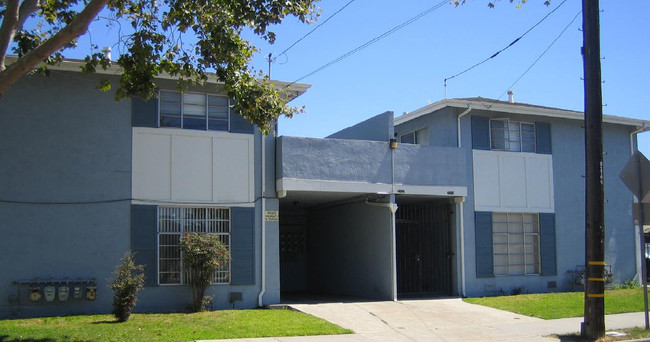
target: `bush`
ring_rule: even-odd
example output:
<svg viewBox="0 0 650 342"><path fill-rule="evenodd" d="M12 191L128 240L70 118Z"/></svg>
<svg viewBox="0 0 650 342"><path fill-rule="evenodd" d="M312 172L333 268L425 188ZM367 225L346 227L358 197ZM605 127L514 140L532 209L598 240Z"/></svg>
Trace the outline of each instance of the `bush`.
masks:
<svg viewBox="0 0 650 342"><path fill-rule="evenodd" d="M196 312L204 310L211 301L210 297L205 296L205 292L207 288L212 282L215 275L216 269L226 265L230 259L230 254L228 250L220 240L219 236L211 234L193 233L189 233L184 235L181 241L181 245L183 268L186 274L192 297L192 310Z"/></svg>
<svg viewBox="0 0 650 342"><path fill-rule="evenodd" d="M135 305L137 300L137 294L142 288L144 284L144 266L135 264L132 253L128 251L123 258L122 263L116 267L114 274L115 277L110 286L113 293L113 313L120 323L128 320Z"/></svg>

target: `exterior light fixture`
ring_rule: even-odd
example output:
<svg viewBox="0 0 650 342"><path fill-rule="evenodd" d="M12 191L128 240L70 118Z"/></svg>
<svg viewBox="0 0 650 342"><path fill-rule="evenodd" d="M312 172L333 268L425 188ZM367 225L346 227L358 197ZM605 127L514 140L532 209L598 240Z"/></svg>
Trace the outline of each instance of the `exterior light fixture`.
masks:
<svg viewBox="0 0 650 342"><path fill-rule="evenodd" d="M393 139L395 138L389 140L389 144L390 148L394 150L395 149L397 149L398 145L397 139Z"/></svg>

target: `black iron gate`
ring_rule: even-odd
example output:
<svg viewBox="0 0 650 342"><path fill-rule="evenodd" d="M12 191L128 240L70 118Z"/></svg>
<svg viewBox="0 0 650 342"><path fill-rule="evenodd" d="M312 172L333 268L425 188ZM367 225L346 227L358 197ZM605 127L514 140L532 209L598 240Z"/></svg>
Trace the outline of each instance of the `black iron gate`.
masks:
<svg viewBox="0 0 650 342"><path fill-rule="evenodd" d="M452 295L452 290L451 266L452 258L450 228L449 220L450 204L426 203L420 204L408 204L400 205L396 215L397 274L398 296L445 295Z"/></svg>

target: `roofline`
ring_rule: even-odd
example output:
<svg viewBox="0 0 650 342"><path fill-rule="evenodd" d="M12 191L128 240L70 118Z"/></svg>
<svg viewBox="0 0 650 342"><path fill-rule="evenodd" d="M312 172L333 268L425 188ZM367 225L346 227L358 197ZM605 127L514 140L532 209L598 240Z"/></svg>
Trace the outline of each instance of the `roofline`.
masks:
<svg viewBox="0 0 650 342"><path fill-rule="evenodd" d="M400 116L394 119L395 126L401 124L446 107L469 108L499 112L530 115L577 120L584 121L584 116L583 112L570 110L544 107L539 107L514 103L515 104L497 102L493 102L489 99L481 101L462 99L444 99ZM650 130L650 121L639 119L608 115L603 115L603 122L607 123L618 124L643 128L642 132Z"/></svg>
<svg viewBox="0 0 650 342"><path fill-rule="evenodd" d="M276 88L282 88L286 87L290 92L291 96L290 100L292 100L306 92L311 86L310 84L288 82L275 80L271 80L276 86ZM85 61L77 59L69 59L65 58L59 65L48 65L49 70L54 70L76 72L82 72L81 67L85 65ZM97 74L118 76L122 74L122 68L111 64L107 69L97 68L95 72ZM215 74L211 73L208 73L207 83L220 85L225 84L218 80ZM178 77L165 73L161 73L154 78L163 79L176 80ZM7 55L7 65L14 62L19 59L14 55Z"/></svg>

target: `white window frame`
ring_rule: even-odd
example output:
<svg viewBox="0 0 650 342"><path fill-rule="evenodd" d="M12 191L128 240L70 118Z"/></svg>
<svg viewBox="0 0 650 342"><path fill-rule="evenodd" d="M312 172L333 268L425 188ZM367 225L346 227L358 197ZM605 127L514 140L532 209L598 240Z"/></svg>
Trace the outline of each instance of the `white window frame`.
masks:
<svg viewBox="0 0 650 342"><path fill-rule="evenodd" d="M519 121L511 120L507 118L493 118L489 120L489 126L490 148L492 150L513 152L536 153L536 126L534 122ZM504 122L504 148L494 148L494 140L492 132L492 123L496 121ZM533 128L532 143L533 151L523 151L523 141L522 125L531 125ZM513 132L510 128L510 124L516 124L518 128L517 133L517 138L511 138L511 132ZM513 149L513 143L519 143L519 150Z"/></svg>
<svg viewBox="0 0 650 342"><path fill-rule="evenodd" d="M202 232L206 234L212 234L224 237L227 241L226 247L229 251L231 247L232 236L231 232L232 228L232 213L230 208L224 207L206 207L202 206L198 207L190 206L158 206L157 227L157 268L157 281L158 285L163 286L186 285L186 275L182 265L182 252L179 251L180 258L165 258L171 260L178 259L180 271L176 272L165 271L161 270L161 247L172 247L176 246L180 249L180 245L161 245L161 236L166 235L177 235L179 239L186 233L192 232L185 229L188 224L185 220L198 220L200 219L187 218L185 212L194 209L206 209L206 215L203 224L204 229L207 229L209 222L227 222L227 232ZM232 277L231 259L230 258L225 268L217 269L212 285L229 284ZM160 224L162 220L171 221L168 223L173 223L174 219L164 218L163 215L167 214L166 210L179 210L181 213L178 219L179 228L178 231L164 231L165 228ZM180 282L174 283L161 282L161 273L179 273ZM207 214L209 210L224 210L227 214L227 220L219 218L213 219L209 219Z"/></svg>
<svg viewBox="0 0 650 342"><path fill-rule="evenodd" d="M494 274L498 277L513 276L520 276L541 275L541 248L540 235L539 214L523 213L509 213L493 213L493 266L495 270ZM511 223L516 223L508 221L510 217L516 215L521 217L521 233L512 233L508 231L504 232L494 232L494 214L501 215L506 215L506 226ZM524 215L529 215L533 216L533 223L536 228L536 232L525 232L523 227L524 223ZM515 244L510 242L513 235L521 235L522 239L522 243L516 245L521 245L522 249L522 253L516 253L510 252ZM497 236L505 237L506 243L506 253L497 253ZM531 237L535 238L537 243L533 245L534 250L530 252L527 247L527 237ZM523 261L523 265L513 265L513 261L511 260L511 256L520 256ZM496 267L507 267L507 274L497 274ZM497 257L506 255L506 264L497 264ZM528 255L536 256L536 260L530 264L525 261ZM514 272L513 268L523 266L523 273ZM529 265L537 266L537 271L529 272Z"/></svg>
<svg viewBox="0 0 650 342"><path fill-rule="evenodd" d="M205 119L205 131L217 131L230 132L231 128L231 122L232 108L233 104L231 99L223 95L210 93L194 92L183 92L168 90L159 90L158 95L158 108L157 117L158 127L163 128L179 129L179 127L170 127L160 126L161 119L162 97L163 92L180 94L181 97L180 102L180 129L186 129L184 126L184 120L185 115L184 110L184 94L196 94L205 96L205 111L204 115ZM213 96L226 98L227 102L227 128L224 130L213 130L209 129L209 119L210 121L209 112L209 96Z"/></svg>

